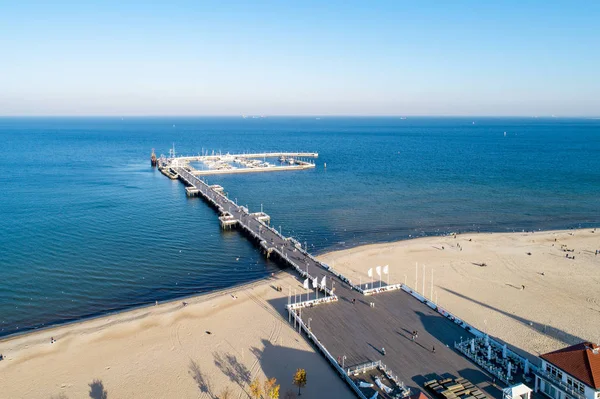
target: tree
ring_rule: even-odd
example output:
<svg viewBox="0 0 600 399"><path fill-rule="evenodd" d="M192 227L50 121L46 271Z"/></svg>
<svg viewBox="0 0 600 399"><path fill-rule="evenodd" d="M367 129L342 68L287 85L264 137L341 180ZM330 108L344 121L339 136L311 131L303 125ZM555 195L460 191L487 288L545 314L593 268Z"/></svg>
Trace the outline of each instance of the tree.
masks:
<svg viewBox="0 0 600 399"><path fill-rule="evenodd" d="M294 376L293 383L294 385L298 386L299 391L298 392L298 396L301 396L301 392L300 389L306 385L307 381L306 373L305 369L299 368L296 372Z"/></svg>
<svg viewBox="0 0 600 399"><path fill-rule="evenodd" d="M276 379L274 378L268 378L264 381L263 388L263 393L267 396L272 388L276 382Z"/></svg>
<svg viewBox="0 0 600 399"><path fill-rule="evenodd" d="M279 395L280 385L276 383L276 378L273 377L266 380L265 379L264 386L264 394L267 398L272 399L278 399Z"/></svg>
<svg viewBox="0 0 600 399"><path fill-rule="evenodd" d="M265 381L265 395L269 398L267 399L279 399L279 397L280 385L276 383L276 378L272 378ZM269 386L267 390L266 388L267 388L267 383Z"/></svg>
<svg viewBox="0 0 600 399"><path fill-rule="evenodd" d="M258 380L258 377L254 379L250 385L250 389L251 397L255 399L260 399L262 395L263 391L263 389L259 379Z"/></svg>

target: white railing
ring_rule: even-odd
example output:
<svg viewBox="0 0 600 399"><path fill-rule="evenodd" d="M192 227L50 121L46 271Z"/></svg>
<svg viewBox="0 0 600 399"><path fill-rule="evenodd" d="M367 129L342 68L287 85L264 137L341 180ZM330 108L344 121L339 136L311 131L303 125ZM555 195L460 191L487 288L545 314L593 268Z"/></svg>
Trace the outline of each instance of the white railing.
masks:
<svg viewBox="0 0 600 399"><path fill-rule="evenodd" d="M568 386L564 381L560 380L546 371L539 368L535 373L546 380L552 385L556 385L561 390L565 392L569 395L574 397L578 399L585 399L585 396L574 390L573 387Z"/></svg>
<svg viewBox="0 0 600 399"><path fill-rule="evenodd" d="M473 335L478 338L483 338L486 334L468 323L457 317L453 314L442 308L432 301L427 299L423 296L409 287L401 283L402 290L408 293L442 315L460 326ZM507 356L514 359L521 364L525 363L526 358L507 348ZM488 336L489 344L498 347L502 347L505 346L493 338ZM529 369L534 372L538 370L537 366L529 362Z"/></svg>
<svg viewBox="0 0 600 399"><path fill-rule="evenodd" d="M410 396L412 390L403 383L405 382L400 381L398 377L392 373L392 371L388 369L385 364L381 363L380 369L386 376L390 380L396 384L400 391L399 394L395 395L394 398L404 398Z"/></svg>
<svg viewBox="0 0 600 399"><path fill-rule="evenodd" d="M288 312L294 317L295 322L299 323L300 329L305 331L308 337L317 347L323 354L333 367L337 370L339 374L356 394L360 399L367 399L366 397L353 381L340 366L338 363L317 338L307 327L302 320L296 313L295 311L290 311L288 308Z"/></svg>
<svg viewBox="0 0 600 399"><path fill-rule="evenodd" d="M321 298L316 298L316 299L299 302L287 304L286 307L288 310L292 310L299 309L327 303L335 302L338 301L338 297L334 295L335 296L329 296Z"/></svg>
<svg viewBox="0 0 600 399"><path fill-rule="evenodd" d="M375 369L381 366L382 364L381 360L373 362L369 362L361 364L347 368L347 371L346 371L349 376L353 375L357 375L373 369Z"/></svg>
<svg viewBox="0 0 600 399"><path fill-rule="evenodd" d="M389 291L398 290L402 289L403 285L404 284L392 284L394 285L383 286L381 287L362 290L363 295L371 295Z"/></svg>

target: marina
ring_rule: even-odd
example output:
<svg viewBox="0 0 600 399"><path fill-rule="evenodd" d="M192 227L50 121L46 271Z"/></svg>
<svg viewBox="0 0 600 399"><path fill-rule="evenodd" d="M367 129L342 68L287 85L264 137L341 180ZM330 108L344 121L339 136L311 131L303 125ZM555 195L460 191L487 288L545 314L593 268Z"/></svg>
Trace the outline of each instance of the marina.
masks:
<svg viewBox="0 0 600 399"><path fill-rule="evenodd" d="M316 168L313 159L318 157L318 153L304 152L273 152L238 154L219 154L175 157L175 151L173 147L170 151L170 157L161 156L158 161L153 149L151 157L151 166L157 166L161 172L171 179L177 179L175 168L182 168L197 176L227 174L284 171L295 171ZM197 169L191 164L200 164L204 169Z"/></svg>
<svg viewBox="0 0 600 399"><path fill-rule="evenodd" d="M303 281L305 292L289 292L287 302L273 304L274 308L287 311L289 321L315 345L360 399L370 397L375 393L392 398L406 397L425 389L426 382L439 379L463 379L477 391L478 399L502 397L501 391L491 383L490 372L477 362L472 361L456 348L459 342L476 338L467 327L448 320L448 313L422 298L417 297L403 284L389 285L379 281L379 288L364 289L328 266L318 261L294 238L284 236L270 225L270 216L262 211L253 212L228 198L223 187L219 185L208 185L190 165L192 161L208 161L206 157L174 157L166 160L162 158L158 164L160 170L170 178L177 178L185 184L187 196L199 196L218 212L221 229L237 228L254 242L266 256L294 269ZM245 155L244 160L259 157L280 157L319 156L311 153L265 153ZM240 155L210 156L211 161L234 159ZM263 171L261 167L255 167L251 171ZM286 170L284 165L275 169Z"/></svg>

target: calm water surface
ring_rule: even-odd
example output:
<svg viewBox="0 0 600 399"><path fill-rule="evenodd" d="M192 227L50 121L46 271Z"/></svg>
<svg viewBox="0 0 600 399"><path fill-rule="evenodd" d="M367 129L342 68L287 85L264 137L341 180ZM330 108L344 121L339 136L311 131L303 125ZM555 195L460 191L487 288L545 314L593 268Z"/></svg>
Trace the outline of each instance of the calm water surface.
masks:
<svg viewBox="0 0 600 399"><path fill-rule="evenodd" d="M314 253L362 244L459 231L503 231L600 226L600 120L585 119L437 118L283 118L0 118L1 167L0 236L0 335L8 334L221 288L263 277L277 268L237 232L221 232L215 212L198 199L186 199L183 184L168 179L149 166L150 149L166 154L174 142L178 154L196 154L205 149L225 152L264 151L319 151L316 170L208 177L209 183L222 184L231 197L257 211L262 203L274 226L308 244Z"/></svg>

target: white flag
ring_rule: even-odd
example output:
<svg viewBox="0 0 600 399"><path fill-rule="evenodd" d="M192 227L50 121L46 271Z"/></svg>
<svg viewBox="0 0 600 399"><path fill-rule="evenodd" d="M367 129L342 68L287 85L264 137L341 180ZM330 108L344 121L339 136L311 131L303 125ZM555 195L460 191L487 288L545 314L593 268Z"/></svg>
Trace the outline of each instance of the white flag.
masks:
<svg viewBox="0 0 600 399"><path fill-rule="evenodd" d="M318 288L318 279L316 276L312 281L312 288L316 288L314 289Z"/></svg>
<svg viewBox="0 0 600 399"><path fill-rule="evenodd" d="M304 287L305 289L309 289L309 279L307 278L304 282Z"/></svg>
<svg viewBox="0 0 600 399"><path fill-rule="evenodd" d="M373 276L372 269L371 267L368 271L368 276L371 277Z"/></svg>
<svg viewBox="0 0 600 399"><path fill-rule="evenodd" d="M324 276L321 282L321 288L324 289L325 289L326 285L326 276Z"/></svg>
<svg viewBox="0 0 600 399"><path fill-rule="evenodd" d="M376 272L380 277L381 275L381 268L380 266L376 266Z"/></svg>
<svg viewBox="0 0 600 399"><path fill-rule="evenodd" d="M389 272L389 266L387 265L386 264L383 268L383 272L384 274L388 274Z"/></svg>

